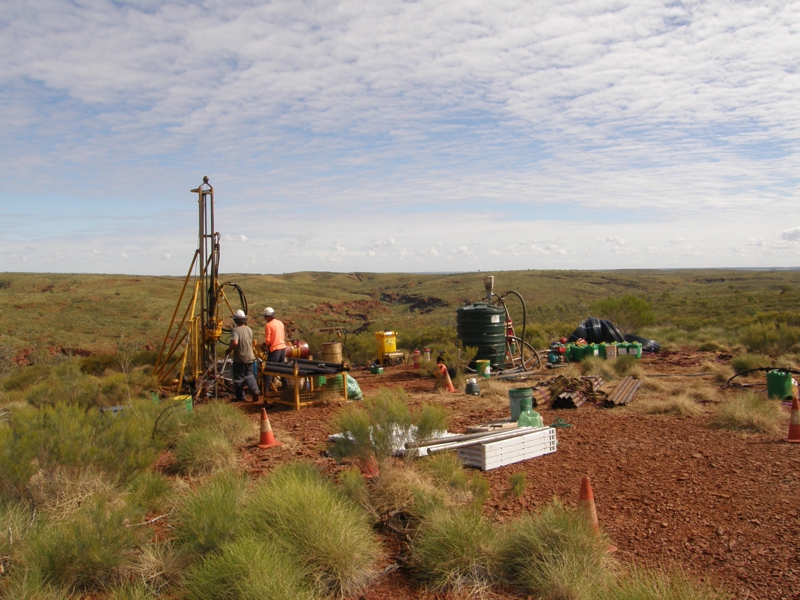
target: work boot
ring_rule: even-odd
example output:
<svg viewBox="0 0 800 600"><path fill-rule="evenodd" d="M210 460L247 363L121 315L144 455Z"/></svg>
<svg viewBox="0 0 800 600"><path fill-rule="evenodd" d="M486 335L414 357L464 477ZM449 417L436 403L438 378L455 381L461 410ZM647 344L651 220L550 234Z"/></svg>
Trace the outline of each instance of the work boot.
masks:
<svg viewBox="0 0 800 600"><path fill-rule="evenodd" d="M260 400L260 398L258 394L254 394L252 397L252 402L254 403L258 403Z"/></svg>

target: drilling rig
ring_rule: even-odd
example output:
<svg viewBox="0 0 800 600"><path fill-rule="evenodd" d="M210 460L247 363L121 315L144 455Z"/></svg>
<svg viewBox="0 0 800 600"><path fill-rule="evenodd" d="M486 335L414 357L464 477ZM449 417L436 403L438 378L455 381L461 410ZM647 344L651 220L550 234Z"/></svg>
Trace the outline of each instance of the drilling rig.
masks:
<svg viewBox="0 0 800 600"><path fill-rule="evenodd" d="M220 360L218 351L223 333L231 331L223 326L223 321L235 311L225 292L226 288L238 294L238 307L247 314L247 301L244 292L237 284L231 282L219 283L220 233L215 231L214 210L214 189L209 183L208 177L204 177L201 185L190 191L197 194L199 219L198 232L198 245L191 262L159 353L154 372L159 382L159 387L177 394L184 393L192 395L196 401L204 397L217 397L221 387L229 388L229 382L222 377L227 360Z"/></svg>

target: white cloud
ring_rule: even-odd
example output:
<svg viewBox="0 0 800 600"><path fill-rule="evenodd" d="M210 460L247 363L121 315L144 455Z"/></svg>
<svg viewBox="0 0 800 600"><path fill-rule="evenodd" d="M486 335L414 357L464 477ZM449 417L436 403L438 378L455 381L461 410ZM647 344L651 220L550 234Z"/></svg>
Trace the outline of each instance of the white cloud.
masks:
<svg viewBox="0 0 800 600"><path fill-rule="evenodd" d="M215 188L217 227L223 234L223 265L246 263L251 242L272 258L293 249L276 264L302 270L332 259L349 268L394 269L397 256L435 256L429 248L453 248L454 268L498 264L490 248L503 248L504 266L525 268L531 256L558 268L593 264L600 267L719 266L745 249L764 266L796 260L789 251L771 259L768 249L793 249L800 240L800 227L784 231L775 242L774 223L799 205L800 115L795 107L800 85L797 5L790 3L598 3L593 1L522 3L409 2L403 3L244 2L210 3L9 2L0 29L0 136L4 177L0 200L0 250L5 251L23 239L37 244L13 259L47 271L56 247L65 249L56 270L85 270L83 257L92 256L91 269L183 272L195 245L196 204L188 193L207 171ZM146 250L123 261L115 242L123 238ZM582 239L608 244L603 255L577 242ZM533 236L557 242L512 245ZM363 251L346 254L336 237Z"/></svg>
<svg viewBox="0 0 800 600"><path fill-rule="evenodd" d="M337 242L336 241L335 247L335 251L338 252L346 252L346 249Z"/></svg>
<svg viewBox="0 0 800 600"><path fill-rule="evenodd" d="M224 242L238 243L247 242L248 238L242 234L234 236L227 234L222 237Z"/></svg>
<svg viewBox="0 0 800 600"><path fill-rule="evenodd" d="M796 227L785 231L781 233L781 239L787 241L800 241L800 227Z"/></svg>

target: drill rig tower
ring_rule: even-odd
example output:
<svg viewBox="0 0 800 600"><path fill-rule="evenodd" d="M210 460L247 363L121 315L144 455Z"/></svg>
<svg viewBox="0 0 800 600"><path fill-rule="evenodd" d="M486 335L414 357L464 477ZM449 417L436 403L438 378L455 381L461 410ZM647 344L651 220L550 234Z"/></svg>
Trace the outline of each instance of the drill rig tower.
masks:
<svg viewBox="0 0 800 600"><path fill-rule="evenodd" d="M216 397L221 379L222 367L218 359L218 346L224 330L223 321L226 316L232 315L234 311L224 291L225 286L234 289L238 292L240 308L247 314L247 302L244 293L237 284L229 282L219 284L220 234L214 230L214 189L208 182L208 177L204 177L201 185L190 191L197 194L199 219L198 244L182 288L157 360L154 372L158 378L160 387L169 388L176 393L191 393L197 401L203 393ZM187 290L192 287L192 295L184 302ZM177 318L182 307L183 311L181 319Z"/></svg>

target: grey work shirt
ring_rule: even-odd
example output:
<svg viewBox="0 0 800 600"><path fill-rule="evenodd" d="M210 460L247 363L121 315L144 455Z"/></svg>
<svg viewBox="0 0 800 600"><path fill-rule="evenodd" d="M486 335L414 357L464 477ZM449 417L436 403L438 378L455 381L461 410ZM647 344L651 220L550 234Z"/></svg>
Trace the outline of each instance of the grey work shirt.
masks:
<svg viewBox="0 0 800 600"><path fill-rule="evenodd" d="M238 325L233 328L231 332L231 340L237 342L233 352L233 361L239 363L246 363L253 362L255 358L253 351L253 334L251 329L246 325Z"/></svg>

